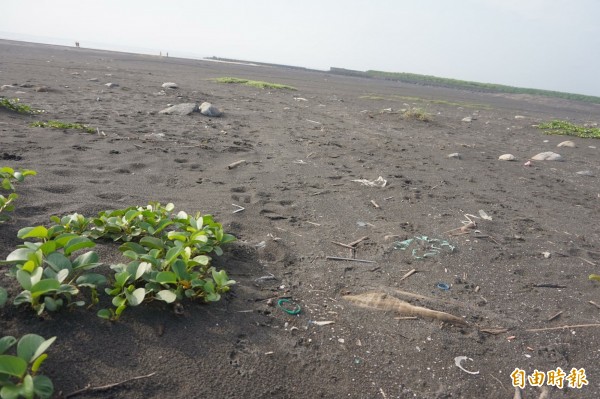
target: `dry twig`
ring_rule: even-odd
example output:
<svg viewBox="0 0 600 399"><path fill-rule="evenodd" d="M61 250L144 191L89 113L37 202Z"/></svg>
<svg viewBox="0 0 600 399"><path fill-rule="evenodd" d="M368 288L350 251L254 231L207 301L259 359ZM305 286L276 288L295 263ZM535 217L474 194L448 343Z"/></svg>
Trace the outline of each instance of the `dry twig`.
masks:
<svg viewBox="0 0 600 399"><path fill-rule="evenodd" d="M153 376L157 373L154 372L147 375L139 376L130 378L122 381L101 386L92 387L88 384L87 386L83 388L65 395L65 399L79 395L83 393L95 391L101 391L109 389L126 383L132 381L147 378Z"/></svg>
<svg viewBox="0 0 600 399"><path fill-rule="evenodd" d="M581 325L569 325L557 327L540 328L536 329L527 329L524 331L531 332L536 332L553 330L566 329L580 328L595 327L600 327L600 324L583 324Z"/></svg>

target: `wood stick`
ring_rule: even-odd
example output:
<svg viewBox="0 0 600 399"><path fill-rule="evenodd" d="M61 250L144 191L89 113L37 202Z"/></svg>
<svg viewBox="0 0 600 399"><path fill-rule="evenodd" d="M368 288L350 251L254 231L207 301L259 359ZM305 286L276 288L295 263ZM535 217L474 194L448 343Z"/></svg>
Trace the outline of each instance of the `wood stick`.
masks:
<svg viewBox="0 0 600 399"><path fill-rule="evenodd" d="M347 261L357 262L366 263L376 263L375 261L367 260L355 259L351 258L347 258L331 256L326 256L327 261L328 260Z"/></svg>
<svg viewBox="0 0 600 399"><path fill-rule="evenodd" d="M368 236L364 236L352 242L347 244L348 245L352 247L356 246L358 244L363 241L368 240L369 238Z"/></svg>
<svg viewBox="0 0 600 399"><path fill-rule="evenodd" d="M415 269L413 269L411 270L404 275L399 281L402 281L409 277L413 274L417 272L417 270Z"/></svg>
<svg viewBox="0 0 600 399"><path fill-rule="evenodd" d="M561 311L557 313L546 320L547 321L551 321L555 319L560 316L563 312L564 311Z"/></svg>
<svg viewBox="0 0 600 399"><path fill-rule="evenodd" d="M355 248L349 245L334 241L330 241L335 244L349 249L354 250Z"/></svg>
<svg viewBox="0 0 600 399"><path fill-rule="evenodd" d="M381 207L373 200L369 201L372 203L375 208L379 209Z"/></svg>
<svg viewBox="0 0 600 399"><path fill-rule="evenodd" d="M596 265L595 263L588 260L582 257L577 257L580 259L589 264L593 266L597 266Z"/></svg>
<svg viewBox="0 0 600 399"><path fill-rule="evenodd" d="M405 317L394 317L395 320L416 320L419 318L415 316L407 316Z"/></svg>
<svg viewBox="0 0 600 399"><path fill-rule="evenodd" d="M235 162L234 162L228 165L228 169L232 169L245 163L247 162L244 160L240 160Z"/></svg>
<svg viewBox="0 0 600 399"><path fill-rule="evenodd" d="M154 372L147 375L139 376L127 379L122 381L101 386L92 387L88 384L87 386L83 388L65 395L64 398L68 398L79 395L83 393L94 391L101 391L109 389L126 383L132 381L147 378L153 376L157 373Z"/></svg>
<svg viewBox="0 0 600 399"><path fill-rule="evenodd" d="M596 327L600 327L600 324L584 324L580 325L569 325L557 327L540 328L536 329L527 329L524 331L531 332L547 331L552 330L566 329L575 328L579 328Z"/></svg>

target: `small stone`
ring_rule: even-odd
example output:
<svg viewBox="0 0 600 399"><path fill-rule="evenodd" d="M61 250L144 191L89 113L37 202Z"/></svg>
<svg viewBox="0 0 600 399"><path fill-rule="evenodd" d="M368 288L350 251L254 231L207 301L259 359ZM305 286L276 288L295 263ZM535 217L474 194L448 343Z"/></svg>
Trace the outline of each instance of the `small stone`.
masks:
<svg viewBox="0 0 600 399"><path fill-rule="evenodd" d="M345 341L343 338L339 338L338 341L338 342L342 344L346 342Z"/></svg>
<svg viewBox="0 0 600 399"><path fill-rule="evenodd" d="M448 158L461 159L462 159L462 155L459 153L453 153L448 155Z"/></svg>
<svg viewBox="0 0 600 399"><path fill-rule="evenodd" d="M545 259L547 259L551 257L551 253L546 251L547 252L542 252L542 256L543 255Z"/></svg>
<svg viewBox="0 0 600 399"><path fill-rule="evenodd" d="M552 152L548 151L550 152L543 152L538 154L531 158L532 160L543 161L561 161L564 159L559 154Z"/></svg>
<svg viewBox="0 0 600 399"><path fill-rule="evenodd" d="M40 86L33 89L37 92L48 92L49 88L45 86Z"/></svg>
<svg viewBox="0 0 600 399"><path fill-rule="evenodd" d="M576 172L577 175L584 176L593 177L594 175L592 171L590 170L582 170L584 171L580 171Z"/></svg>
<svg viewBox="0 0 600 399"><path fill-rule="evenodd" d="M472 122L473 118L470 116L466 116L468 117L465 117L460 121L465 122Z"/></svg>
<svg viewBox="0 0 600 399"><path fill-rule="evenodd" d="M117 87L118 85L118 84L110 82L108 83L106 83L105 86L107 86L109 88Z"/></svg>
<svg viewBox="0 0 600 399"><path fill-rule="evenodd" d="M576 146L574 142L569 140L565 141L564 141L558 144L557 147L564 147L575 148Z"/></svg>
<svg viewBox="0 0 600 399"><path fill-rule="evenodd" d="M194 112L198 111L198 105L195 103L183 103L181 104L174 105L160 111L159 113L162 114L185 115L189 115Z"/></svg>
<svg viewBox="0 0 600 399"><path fill-rule="evenodd" d="M525 119L525 116L519 115L515 115L515 117L513 118L518 119Z"/></svg>
<svg viewBox="0 0 600 399"><path fill-rule="evenodd" d="M163 83L162 86L164 88L177 89L178 87L179 86L175 83L171 82L165 82L167 83Z"/></svg>
<svg viewBox="0 0 600 399"><path fill-rule="evenodd" d="M588 148L595 149L598 147L591 145L589 146L588 147Z"/></svg>
<svg viewBox="0 0 600 399"><path fill-rule="evenodd" d="M218 117L222 115L222 112L217 108L210 103L206 102L203 102L200 106L200 113L206 116L213 117Z"/></svg>
<svg viewBox="0 0 600 399"><path fill-rule="evenodd" d="M97 82L100 80L97 78L91 78L89 79L88 80L88 81L93 82Z"/></svg>
<svg viewBox="0 0 600 399"><path fill-rule="evenodd" d="M499 157L499 160L508 161L515 161L516 159L516 157L514 155L510 154L504 154Z"/></svg>

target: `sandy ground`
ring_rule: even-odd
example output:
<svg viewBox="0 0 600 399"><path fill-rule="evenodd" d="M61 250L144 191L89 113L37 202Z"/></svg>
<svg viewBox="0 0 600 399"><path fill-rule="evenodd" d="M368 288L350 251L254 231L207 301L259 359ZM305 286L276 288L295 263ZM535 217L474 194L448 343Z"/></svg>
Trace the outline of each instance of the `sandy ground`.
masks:
<svg viewBox="0 0 600 399"><path fill-rule="evenodd" d="M510 375L515 368L531 371L585 369L589 385L582 388L552 388L549 398L600 398L600 327L528 331L530 329L600 323L600 294L600 286L587 277L600 271L600 141L573 138L577 148L556 148L566 137L544 135L531 125L557 117L580 123L600 121L600 106L542 98L479 93L301 71L0 41L0 84L27 85L0 93L46 111L42 116L25 116L0 110L0 154L2 165L33 169L40 173L17 187L20 197L10 222L0 225L0 258L5 258L19 243L15 233L22 227L49 223L49 216L77 212L91 216L102 210L146 204L150 201L172 202L181 210L213 214L239 240L213 261L239 282L230 296L215 304L184 303L184 315L176 315L170 307L154 303L127 310L120 322L110 323L95 316L96 310L79 309L36 317L30 309L8 305L0 311L1 335L37 334L57 337L42 371L54 381L58 398L88 385L99 386L155 372L152 377L128 382L109 390L83 393L81 398L508 398L515 394ZM468 325L453 325L429 319L398 319L394 312L359 308L342 296L379 292L461 317ZM419 261L409 251L394 249L394 242L422 235L448 241L457 248ZM209 101L225 112L221 117L159 115L168 104ZM99 130L100 134L33 128L27 124L40 118L85 123ZM259 89L210 81L223 75L294 85L298 91ZM431 122L403 119L398 109L417 106L432 114ZM288 315L268 300L289 297L303 308L298 316ZM522 164L541 151L558 151L565 162L534 162L529 168ZM327 260L327 256L352 257L351 251L332 242L349 243L366 236L356 247L355 257L375 263ZM122 261L116 246L104 242L98 248L106 264ZM449 233L471 217L478 227L460 236ZM352 180L381 177L388 181L385 187L368 187ZM13 298L18 292L17 284L2 274L0 281ZM527 385L523 398L539 398L541 390ZM163 82L176 82L180 87L159 96ZM458 355L473 359L462 362L469 375L454 365ZM516 163L497 160L505 152L517 156ZM397 290L427 296L426 300L403 296ZM247 162L233 170L226 167L239 159ZM481 209L494 220L477 218ZM584 169L593 172L593 177L576 174ZM34 91L40 85L51 88L46 92ZM110 89L103 85L109 81L120 85ZM236 214L234 203L246 209ZM413 268L418 272L401 280ZM460 160L447 157L460 152ZM334 321L326 326L314 321ZM258 279L272 274L275 280Z"/></svg>

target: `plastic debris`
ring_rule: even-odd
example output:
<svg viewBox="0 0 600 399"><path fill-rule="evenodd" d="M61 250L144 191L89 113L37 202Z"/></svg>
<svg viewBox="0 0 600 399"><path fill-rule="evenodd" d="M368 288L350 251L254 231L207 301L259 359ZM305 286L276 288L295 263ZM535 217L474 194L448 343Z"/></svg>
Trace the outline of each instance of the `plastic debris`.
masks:
<svg viewBox="0 0 600 399"><path fill-rule="evenodd" d="M384 188L387 184L387 180L386 180L381 176L379 176L376 180L360 179L351 180L354 182L357 182L370 187L377 187Z"/></svg>
<svg viewBox="0 0 600 399"><path fill-rule="evenodd" d="M409 249L411 246L416 248L412 248L411 255L412 253L413 258L421 260L426 258L435 256L445 251L452 253L456 247L452 245L446 240L431 238L424 236L415 236L415 237L402 241L397 241L393 243L394 249L405 250Z"/></svg>
<svg viewBox="0 0 600 399"><path fill-rule="evenodd" d="M473 361L473 359L465 356L457 356L459 357L455 357L454 362L455 360L455 365L463 371L469 374L475 375L479 374L479 371L475 371L477 372L466 370L466 369L462 367L462 363L464 360L468 360Z"/></svg>
<svg viewBox="0 0 600 399"><path fill-rule="evenodd" d="M301 311L301 307L297 303L290 299L286 298L282 298L277 301L277 306L281 309L286 313L290 315L298 315ZM288 304L292 307L284 306L284 304Z"/></svg>
<svg viewBox="0 0 600 399"><path fill-rule="evenodd" d="M436 284L436 287L442 290L447 291L451 288L450 287L448 284L440 282Z"/></svg>
<svg viewBox="0 0 600 399"><path fill-rule="evenodd" d="M479 214L482 219L491 221L494 219L488 215L484 210L479 210Z"/></svg>
<svg viewBox="0 0 600 399"><path fill-rule="evenodd" d="M308 323L313 324L319 326L324 326L332 324L335 324L335 321L311 321Z"/></svg>

